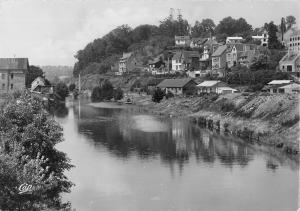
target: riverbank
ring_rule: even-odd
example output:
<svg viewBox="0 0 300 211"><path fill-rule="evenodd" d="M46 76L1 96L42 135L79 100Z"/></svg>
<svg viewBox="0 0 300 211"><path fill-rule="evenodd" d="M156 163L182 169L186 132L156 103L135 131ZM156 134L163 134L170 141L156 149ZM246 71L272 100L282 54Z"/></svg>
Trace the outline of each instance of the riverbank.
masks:
<svg viewBox="0 0 300 211"><path fill-rule="evenodd" d="M295 94L282 94L274 95L266 93L256 93L246 94L236 93L218 96L207 96L186 98L178 97L163 100L159 103L155 103L151 101L151 96L132 94L130 95L136 105L141 106L153 113L159 115L165 115L173 117L180 116L185 116L191 119L195 124L225 133L228 133L242 138L247 141L264 143L279 148L288 153L295 154L299 153L299 97Z"/></svg>

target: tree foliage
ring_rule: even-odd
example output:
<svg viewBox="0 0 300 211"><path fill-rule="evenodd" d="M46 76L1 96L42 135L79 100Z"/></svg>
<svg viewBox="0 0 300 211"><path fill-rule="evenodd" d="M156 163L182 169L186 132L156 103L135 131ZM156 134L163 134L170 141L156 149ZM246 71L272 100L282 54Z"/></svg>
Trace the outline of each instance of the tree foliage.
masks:
<svg viewBox="0 0 300 211"><path fill-rule="evenodd" d="M165 92L159 88L156 88L153 93L152 97L152 101L155 102L159 103L164 97L165 96Z"/></svg>
<svg viewBox="0 0 300 211"><path fill-rule="evenodd" d="M114 88L110 81L108 80L103 80L99 82L99 86L95 87L92 91L92 93L91 98L93 102L101 101L106 100L111 100L114 96Z"/></svg>
<svg viewBox="0 0 300 211"><path fill-rule="evenodd" d="M269 37L268 40L268 47L271 49L280 49L282 48L282 44L280 42L277 37L277 34L276 34L278 31L277 27L272 20L270 23L266 23L265 26L265 27L268 32Z"/></svg>
<svg viewBox="0 0 300 211"><path fill-rule="evenodd" d="M203 19L201 23L198 21L197 20L191 30L191 33L193 37L200 37L204 38L209 37L213 35L214 35L215 24L213 20L211 19Z"/></svg>
<svg viewBox="0 0 300 211"><path fill-rule="evenodd" d="M217 39L221 41L225 41L226 37L231 36L242 36L242 37L247 39L248 38L251 36L253 30L251 25L247 23L247 21L243 18L235 19L230 16L221 20L219 24L216 26L215 31L217 35Z"/></svg>
<svg viewBox="0 0 300 211"><path fill-rule="evenodd" d="M123 91L119 86L118 88L114 90L113 94L114 100L117 100L115 101L120 100L124 97L122 96L124 96Z"/></svg>
<svg viewBox="0 0 300 211"><path fill-rule="evenodd" d="M69 90L68 86L64 83L63 82L59 82L58 85L57 83L54 89L55 96L59 99L57 100L65 101L65 99L69 94Z"/></svg>
<svg viewBox="0 0 300 211"><path fill-rule="evenodd" d="M291 27L296 24L296 18L294 16L290 15L286 17L286 21L287 29L293 28Z"/></svg>
<svg viewBox="0 0 300 211"><path fill-rule="evenodd" d="M12 99L4 105L0 112L0 142L3 146L2 152L0 152L0 209L5 210L34 210L57 209L65 208L69 204L63 204L61 201L60 193L65 192L69 192L72 184L64 174L64 171L70 169L72 166L66 154L56 149L55 145L63 140L62 133L62 129L53 119L49 119L47 113L43 108L42 102L38 98L33 98L28 94L23 94L20 98ZM32 185L34 190L29 194L19 194L17 187L25 183Z"/></svg>

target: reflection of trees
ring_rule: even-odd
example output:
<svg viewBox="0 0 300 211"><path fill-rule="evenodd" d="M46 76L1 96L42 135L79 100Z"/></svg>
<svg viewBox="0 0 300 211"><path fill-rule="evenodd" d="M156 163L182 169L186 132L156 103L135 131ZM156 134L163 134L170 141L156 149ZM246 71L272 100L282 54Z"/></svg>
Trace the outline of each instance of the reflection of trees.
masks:
<svg viewBox="0 0 300 211"><path fill-rule="evenodd" d="M113 153L118 156L127 157L133 152L138 156L143 159L159 155L162 161L171 165L174 163L178 163L181 170L185 162L187 162L192 154L195 155L197 160L200 161L211 163L218 159L220 160L223 165L231 166L234 164L245 166L252 158L254 153L250 153L247 145L229 140L225 138L205 130L203 130L182 120L174 120L169 122L169 130L165 132L161 132L149 133L133 129L132 124L131 115L127 114L123 114L118 110L118 121L113 120L109 121L89 121L86 119L79 122L79 132L90 131L87 135L96 143L100 142L101 144L105 146ZM107 115L114 116L116 115L112 112ZM93 115L88 118L95 118L95 116Z"/></svg>
<svg viewBox="0 0 300 211"><path fill-rule="evenodd" d="M68 112L69 112L67 107L66 107L65 103L57 103L53 109L54 111L55 116L60 117L58 118L63 118L68 116Z"/></svg>

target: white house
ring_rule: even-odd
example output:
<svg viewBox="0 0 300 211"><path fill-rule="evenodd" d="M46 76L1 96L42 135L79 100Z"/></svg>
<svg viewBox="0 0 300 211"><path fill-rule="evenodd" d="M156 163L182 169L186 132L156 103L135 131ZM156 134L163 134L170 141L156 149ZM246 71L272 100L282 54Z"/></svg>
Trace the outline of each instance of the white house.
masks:
<svg viewBox="0 0 300 211"><path fill-rule="evenodd" d="M197 85L198 90L198 94L203 93L215 93L220 94L233 93L238 91L238 90L231 88L224 82L217 80L206 80L208 81L203 81L203 82Z"/></svg>
<svg viewBox="0 0 300 211"><path fill-rule="evenodd" d="M39 76L39 77L36 78L31 84L31 91L33 91L39 86L45 86L45 79L44 78Z"/></svg>
<svg viewBox="0 0 300 211"><path fill-rule="evenodd" d="M268 31L263 31L262 35L260 35L252 36L253 41L254 40L258 40L261 41L261 46L268 46L268 42L269 36L267 32Z"/></svg>
<svg viewBox="0 0 300 211"><path fill-rule="evenodd" d="M191 40L189 36L175 36L175 46L182 47L186 47L190 46Z"/></svg>
<svg viewBox="0 0 300 211"><path fill-rule="evenodd" d="M227 37L226 40L226 44L233 43L238 43L242 41L244 39L241 37Z"/></svg>

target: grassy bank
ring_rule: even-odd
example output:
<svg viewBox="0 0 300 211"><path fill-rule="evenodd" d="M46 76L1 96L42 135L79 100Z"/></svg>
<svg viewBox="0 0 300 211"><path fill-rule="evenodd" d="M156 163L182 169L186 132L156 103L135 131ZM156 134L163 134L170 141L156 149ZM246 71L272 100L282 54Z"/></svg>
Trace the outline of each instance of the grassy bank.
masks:
<svg viewBox="0 0 300 211"><path fill-rule="evenodd" d="M177 97L166 100L165 99L159 103L155 103L151 101L151 96L133 94L132 97L137 105L145 106L149 111L159 115L178 116L187 116L193 121L201 126L210 128L222 132L229 133L242 138L247 141L264 143L275 146L289 153L298 153L299 149L299 96L294 94L274 95L266 93L260 93L246 94L237 93L218 96L208 96L185 98L181 97Z"/></svg>

